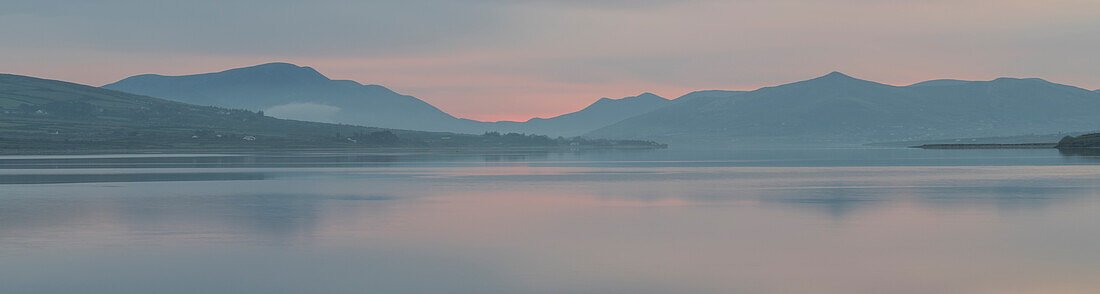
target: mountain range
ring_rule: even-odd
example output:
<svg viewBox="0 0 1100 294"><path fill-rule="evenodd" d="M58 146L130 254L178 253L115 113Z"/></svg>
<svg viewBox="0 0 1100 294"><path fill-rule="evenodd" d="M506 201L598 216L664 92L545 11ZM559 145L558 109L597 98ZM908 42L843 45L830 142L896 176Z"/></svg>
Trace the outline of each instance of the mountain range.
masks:
<svg viewBox="0 0 1100 294"><path fill-rule="evenodd" d="M1093 110L1100 109L1100 92L1034 79L1001 78L989 81L935 80L904 86L895 86L859 79L837 72L808 80L747 91L710 90L693 92L672 100L648 93L620 99L603 98L579 111L548 118L537 118L522 122L483 122L457 118L415 97L399 94L384 87L329 79L311 68L284 63L272 63L214 73L180 76L142 75L130 77L103 87L110 89L196 104L267 111L269 115L285 118L393 128L473 133L490 131L532 133L559 136L658 140L668 142L735 143L758 142L846 142L850 143L1042 134L1100 129L1100 119Z"/></svg>
<svg viewBox="0 0 1100 294"><path fill-rule="evenodd" d="M286 63L270 63L212 73L177 76L146 74L133 76L102 87L108 89L161 98L192 104L265 111L267 115L289 119L359 125L388 128L471 133L481 133L491 131L529 133L557 136L576 136L623 119L656 109L669 103L667 99L649 93L621 99L602 98L580 111L551 118L536 118L523 122L504 121L498 122L484 122L457 118L415 97L399 94L385 87L377 85L364 85L350 80L332 80L312 68Z"/></svg>

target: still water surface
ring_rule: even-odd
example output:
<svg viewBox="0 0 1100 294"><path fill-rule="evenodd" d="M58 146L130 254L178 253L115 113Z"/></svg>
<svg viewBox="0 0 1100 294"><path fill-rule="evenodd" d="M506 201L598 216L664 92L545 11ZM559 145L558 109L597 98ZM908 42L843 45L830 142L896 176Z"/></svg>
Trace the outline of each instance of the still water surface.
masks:
<svg viewBox="0 0 1100 294"><path fill-rule="evenodd" d="M861 149L700 151L689 150L550 152L526 151L431 151L355 153L325 152L61 156L0 156L0 293L896 293L1100 293L1100 156L1047 150L935 150Z"/></svg>

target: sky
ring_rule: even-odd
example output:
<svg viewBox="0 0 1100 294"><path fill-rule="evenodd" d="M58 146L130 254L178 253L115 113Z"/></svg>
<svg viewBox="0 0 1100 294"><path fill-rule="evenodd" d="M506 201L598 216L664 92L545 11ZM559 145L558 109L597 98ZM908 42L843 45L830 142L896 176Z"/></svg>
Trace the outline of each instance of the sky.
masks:
<svg viewBox="0 0 1100 294"><path fill-rule="evenodd" d="M277 61L313 67L331 78L383 85L401 93L416 96L455 116L483 120L525 120L531 117L548 117L577 110L602 97L620 98L650 92L669 98L704 89L746 90L812 78L834 71L889 84L901 85L939 78L990 80L999 77L1037 77L1090 89L1100 89L1100 0L731 0L412 0L390 1L315 0L311 1L225 0L154 1L148 0L0 0L0 71L100 86L132 75L150 73L177 75L210 72Z"/></svg>

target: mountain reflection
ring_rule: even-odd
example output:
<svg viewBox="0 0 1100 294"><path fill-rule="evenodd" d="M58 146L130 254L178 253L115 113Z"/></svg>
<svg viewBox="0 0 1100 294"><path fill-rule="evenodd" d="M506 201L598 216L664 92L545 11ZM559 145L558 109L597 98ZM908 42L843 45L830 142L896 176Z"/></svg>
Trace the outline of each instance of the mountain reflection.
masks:
<svg viewBox="0 0 1100 294"><path fill-rule="evenodd" d="M892 193L879 189L866 189L837 187L809 190L802 189L792 190L773 191L760 196L760 202L774 204L802 210L810 210L825 213L835 220L841 220L855 212L874 208L877 204L881 204Z"/></svg>
<svg viewBox="0 0 1100 294"><path fill-rule="evenodd" d="M0 242L0 283L19 292L147 293L169 284L178 293L216 292L246 282L240 293L300 292L361 293L367 288L379 293L590 293L691 293L818 293L821 285L847 290L832 293L877 293L901 285L921 288L913 293L944 292L920 285L943 285L978 276L983 284L1080 273L1081 281L1095 280L1096 258L1089 258L1100 241L1094 234L1100 171L1095 165L1068 163L1052 150L997 153L890 150L908 155L892 164L889 158L828 166L837 156L821 156L823 161L785 158L784 151L755 159L673 160L668 153L485 152L403 159L401 155L303 154L301 159L286 154L214 159L124 159L122 165L183 167L85 168L117 164L105 159L46 160L22 159L0 163L25 167L0 170ZM789 285L791 280L810 281L805 288L743 288L754 283ZM118 275L143 281L160 277L159 282L130 284L129 291L117 291ZM942 275L905 276L883 268L913 268ZM982 165L1017 155L1034 165Z"/></svg>
<svg viewBox="0 0 1100 294"><path fill-rule="evenodd" d="M915 204L937 210L950 211L974 209L996 211L1039 210L1074 201L1097 191L1094 168L1066 166L830 166L758 166L759 161L636 161L650 153L628 153L609 155L604 153L527 151L428 155L423 157L407 154L301 154L152 158L0 158L0 165L39 167L1 169L0 240L23 240L59 228L74 229L72 242L81 234L102 234L104 242L127 242L143 238L171 240L211 239L296 244L317 238L320 233L376 226L374 220L398 217L387 209L398 202L409 208L458 195L466 197L498 197L535 191L566 202L629 207L722 207L730 205L757 205L784 210L815 213L801 215L848 221L853 215L872 214L899 204ZM222 168L147 168L147 166L213 164ZM144 168L46 168L57 167L117 165ZM617 158L609 161L572 161L604 155ZM511 207L478 212L490 215L509 213ZM521 164L484 164L494 162L516 162ZM362 165L383 162L394 166Z"/></svg>
<svg viewBox="0 0 1100 294"><path fill-rule="evenodd" d="M1067 157L1085 159L1087 160L1100 161L1100 149L1094 148L1074 148L1070 149L1060 149L1058 150L1060 154Z"/></svg>
<svg viewBox="0 0 1100 294"><path fill-rule="evenodd" d="M78 229L84 224L97 224L97 231L69 232L75 236L99 233L101 239L123 238L103 241L112 242L132 242L151 237L157 242L183 242L219 239L289 245L308 241L318 229L321 219L332 216L331 207L352 205L373 210L384 208L370 203L384 202L395 198L381 195L334 195L266 193L262 194L210 194L191 188L185 188L193 195L181 196L171 192L162 192L134 187L129 195L117 196L95 193L81 197L20 197L8 199L0 209L0 239L25 237L62 228ZM66 205L54 205L63 199Z"/></svg>

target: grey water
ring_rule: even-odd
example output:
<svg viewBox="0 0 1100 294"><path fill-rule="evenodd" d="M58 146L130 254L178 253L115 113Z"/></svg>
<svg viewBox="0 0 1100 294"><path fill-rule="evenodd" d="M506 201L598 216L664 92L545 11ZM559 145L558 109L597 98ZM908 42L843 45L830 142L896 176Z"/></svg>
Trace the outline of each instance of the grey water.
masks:
<svg viewBox="0 0 1100 294"><path fill-rule="evenodd" d="M195 154L0 155L0 293L1100 293L1100 154L1051 150L927 150L900 148L599 151L540 151L398 150L354 153L337 151Z"/></svg>

